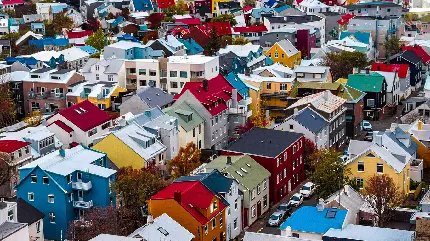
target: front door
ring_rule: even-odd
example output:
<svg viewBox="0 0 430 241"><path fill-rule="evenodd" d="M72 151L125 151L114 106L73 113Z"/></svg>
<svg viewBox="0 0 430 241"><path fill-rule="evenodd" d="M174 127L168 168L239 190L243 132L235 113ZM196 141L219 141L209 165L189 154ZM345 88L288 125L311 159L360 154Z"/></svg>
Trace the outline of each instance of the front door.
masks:
<svg viewBox="0 0 430 241"><path fill-rule="evenodd" d="M257 204L257 217L260 217L261 213L261 201L258 201Z"/></svg>

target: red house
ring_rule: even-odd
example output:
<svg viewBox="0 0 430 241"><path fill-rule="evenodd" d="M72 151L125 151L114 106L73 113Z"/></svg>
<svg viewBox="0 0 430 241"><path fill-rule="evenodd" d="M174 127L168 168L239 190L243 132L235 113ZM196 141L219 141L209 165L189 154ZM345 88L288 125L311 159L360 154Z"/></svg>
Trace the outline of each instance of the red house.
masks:
<svg viewBox="0 0 430 241"><path fill-rule="evenodd" d="M304 163L303 159L304 151L304 136L300 133L261 128L253 128L247 132L234 142L227 148L221 151L221 155L239 155L248 154L261 165L268 170L271 174L269 181L269 199L275 203L279 202L283 198L302 182L305 178L304 171Z"/></svg>
<svg viewBox="0 0 430 241"><path fill-rule="evenodd" d="M200 46L205 46L207 43L209 39L211 30L215 27L217 35L218 36L220 37L226 35L231 35L232 33L231 26L229 22L212 22L200 25L199 25L194 28L191 29L189 34L183 37L187 39L191 38L195 40Z"/></svg>
<svg viewBox="0 0 430 241"><path fill-rule="evenodd" d="M175 1L173 0L158 0L156 1L158 6L158 7L162 9L167 8L175 4Z"/></svg>

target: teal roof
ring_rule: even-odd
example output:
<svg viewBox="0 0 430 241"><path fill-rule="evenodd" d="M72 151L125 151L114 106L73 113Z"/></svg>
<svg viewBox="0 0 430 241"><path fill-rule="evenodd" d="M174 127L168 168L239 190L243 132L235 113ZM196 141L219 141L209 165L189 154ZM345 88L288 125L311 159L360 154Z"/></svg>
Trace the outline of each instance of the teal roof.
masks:
<svg viewBox="0 0 430 241"><path fill-rule="evenodd" d="M178 38L177 40L179 41L185 46L187 54L190 55L194 55L200 53L202 53L204 50L198 43L191 38L185 39L187 40Z"/></svg>
<svg viewBox="0 0 430 241"><path fill-rule="evenodd" d="M226 76L224 76L227 81L236 89L237 89L239 93L243 98L247 98L249 95L249 89L245 84L237 75L232 72L231 72Z"/></svg>
<svg viewBox="0 0 430 241"><path fill-rule="evenodd" d="M292 8L288 5L286 4L278 8L275 8L274 10L279 13L287 9Z"/></svg>
<svg viewBox="0 0 430 241"><path fill-rule="evenodd" d="M363 73L355 74L351 74L348 76L348 80L347 85L358 90L365 92L381 92L383 84L384 84L384 76L383 76L378 73L373 72L368 74Z"/></svg>
<svg viewBox="0 0 430 241"><path fill-rule="evenodd" d="M339 39L342 39L351 35L352 35L359 41L365 44L369 44L370 34L371 33L363 32L357 31L359 32L341 32Z"/></svg>

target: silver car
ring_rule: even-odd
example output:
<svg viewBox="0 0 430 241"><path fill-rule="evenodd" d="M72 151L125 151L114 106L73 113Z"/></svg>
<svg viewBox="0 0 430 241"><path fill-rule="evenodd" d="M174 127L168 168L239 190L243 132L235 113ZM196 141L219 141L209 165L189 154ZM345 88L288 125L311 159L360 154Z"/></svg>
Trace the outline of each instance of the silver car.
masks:
<svg viewBox="0 0 430 241"><path fill-rule="evenodd" d="M278 226L280 225L282 221L284 216L284 212L280 211L275 211L271 216L268 221L268 225L271 226Z"/></svg>

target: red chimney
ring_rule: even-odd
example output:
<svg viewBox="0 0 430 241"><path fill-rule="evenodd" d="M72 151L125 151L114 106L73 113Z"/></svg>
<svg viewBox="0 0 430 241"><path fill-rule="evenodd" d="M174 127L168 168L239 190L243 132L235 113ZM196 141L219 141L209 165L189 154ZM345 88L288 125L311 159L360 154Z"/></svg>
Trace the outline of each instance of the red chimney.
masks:
<svg viewBox="0 0 430 241"><path fill-rule="evenodd" d="M179 204L181 201L181 191L175 191L174 194L174 200L178 202Z"/></svg>

